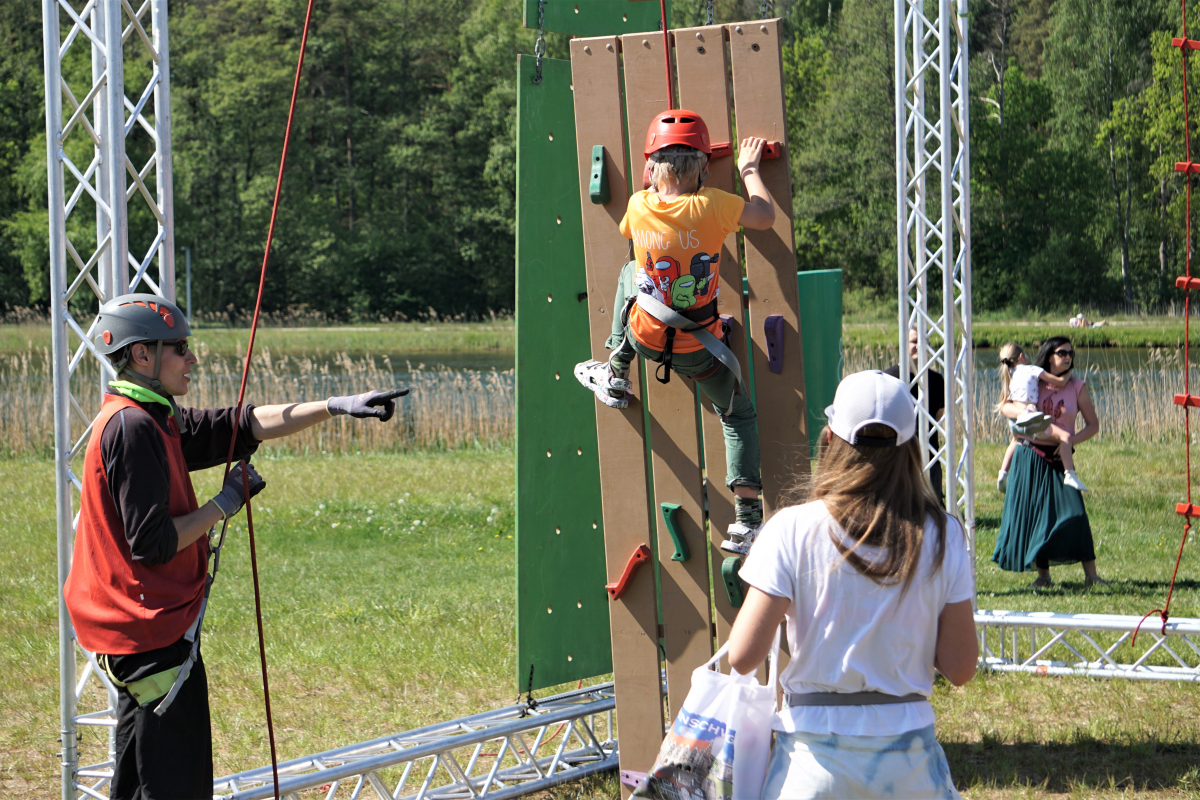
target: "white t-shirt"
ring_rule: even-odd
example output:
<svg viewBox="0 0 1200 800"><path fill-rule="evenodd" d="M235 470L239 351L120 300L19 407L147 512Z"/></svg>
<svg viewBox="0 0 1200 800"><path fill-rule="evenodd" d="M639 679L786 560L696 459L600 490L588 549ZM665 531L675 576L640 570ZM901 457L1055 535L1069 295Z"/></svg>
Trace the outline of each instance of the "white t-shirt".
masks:
<svg viewBox="0 0 1200 800"><path fill-rule="evenodd" d="M1013 367L1010 377L1009 397L1011 401L1025 403L1037 403L1039 399L1039 380L1044 370L1040 367L1024 364Z"/></svg>
<svg viewBox="0 0 1200 800"><path fill-rule="evenodd" d="M900 585L882 586L857 571L839 555L832 536L844 539L845 533L820 500L779 511L764 527L739 573L743 580L766 594L791 600L785 617L792 659L779 677L783 690L790 693L875 691L893 695L932 694L938 618L945 604L972 599L975 588L962 525L951 516L946 527L944 560L938 572L932 572L937 528L932 519L928 520L919 570L905 592ZM932 705L924 702L866 706L805 706L782 709L775 720L775 730L865 736L895 735L934 724ZM867 559L879 550L865 547L857 551Z"/></svg>

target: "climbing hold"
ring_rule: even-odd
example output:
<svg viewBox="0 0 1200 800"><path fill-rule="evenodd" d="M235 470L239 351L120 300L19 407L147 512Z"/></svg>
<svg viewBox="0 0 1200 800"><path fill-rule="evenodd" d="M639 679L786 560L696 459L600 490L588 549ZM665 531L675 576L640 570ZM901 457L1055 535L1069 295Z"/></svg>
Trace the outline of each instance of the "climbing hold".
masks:
<svg viewBox="0 0 1200 800"><path fill-rule="evenodd" d="M671 560L679 562L686 562L690 557L690 551L676 520L676 514L682 506L678 504L661 502L661 508L665 524L675 546L675 553L671 556Z"/></svg>
<svg viewBox="0 0 1200 800"><path fill-rule="evenodd" d="M606 164L603 145L594 145L592 149L592 165L589 194L592 204L605 204L609 202L610 196L606 172Z"/></svg>
<svg viewBox="0 0 1200 800"><path fill-rule="evenodd" d="M721 572L730 605L734 608L741 608L745 598L744 585L739 576L742 559L737 557L730 557L723 560Z"/></svg>
<svg viewBox="0 0 1200 800"><path fill-rule="evenodd" d="M630 557L619 580L615 583L606 584L606 590L613 601L618 600L625 592L633 575L641 564L649 561L653 555L650 549L646 544L640 544Z"/></svg>
<svg viewBox="0 0 1200 800"><path fill-rule="evenodd" d="M782 316L774 314L768 316L764 323L764 329L767 345L768 364L771 372L777 374L783 373L783 346L784 320Z"/></svg>

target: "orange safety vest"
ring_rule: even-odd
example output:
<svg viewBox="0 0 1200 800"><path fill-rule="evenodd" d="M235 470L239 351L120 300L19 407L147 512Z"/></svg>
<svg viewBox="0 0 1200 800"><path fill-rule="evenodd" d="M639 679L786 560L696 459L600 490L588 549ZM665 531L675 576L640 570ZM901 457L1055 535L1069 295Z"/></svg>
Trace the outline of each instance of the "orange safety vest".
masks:
<svg viewBox="0 0 1200 800"><path fill-rule="evenodd" d="M209 550L208 537L202 536L164 564L148 565L133 561L123 523L109 488L100 445L105 427L118 412L147 413L137 402L124 396L107 394L93 428L83 466L81 499L72 567L64 587L64 597L80 645L91 652L124 655L150 651L170 645L180 639L198 616L203 598ZM180 517L199 509L183 454L177 421L170 416L167 431L159 429L167 455L169 483L169 516Z"/></svg>

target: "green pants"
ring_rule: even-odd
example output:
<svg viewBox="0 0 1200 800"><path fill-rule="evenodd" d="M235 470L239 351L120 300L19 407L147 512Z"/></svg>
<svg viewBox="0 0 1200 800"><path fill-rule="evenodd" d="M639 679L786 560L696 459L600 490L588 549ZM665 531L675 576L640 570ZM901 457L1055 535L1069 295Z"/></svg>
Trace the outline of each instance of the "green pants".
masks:
<svg viewBox="0 0 1200 800"><path fill-rule="evenodd" d="M672 370L681 377L692 379L720 416L725 440L727 471L726 485L732 488L740 485L761 489L761 460L756 413L750 398L740 392L734 394L736 382L734 374L706 350L702 349L691 353L672 353ZM638 354L653 362L661 362L663 354L644 345L627 333L627 315L622 313L629 298L635 296L637 291L634 281L637 265L634 261L626 263L622 271L613 308L613 328L605 347L614 351L610 359L614 369L625 369ZM712 374L700 380L694 377L713 370L714 366L719 368Z"/></svg>

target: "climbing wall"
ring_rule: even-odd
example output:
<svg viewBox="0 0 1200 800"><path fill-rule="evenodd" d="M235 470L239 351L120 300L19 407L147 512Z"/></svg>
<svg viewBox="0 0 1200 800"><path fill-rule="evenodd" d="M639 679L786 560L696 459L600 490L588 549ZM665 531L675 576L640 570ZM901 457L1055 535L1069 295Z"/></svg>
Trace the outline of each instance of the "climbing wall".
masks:
<svg viewBox="0 0 1200 800"><path fill-rule="evenodd" d="M608 579L617 591L609 604L622 769L648 770L662 740L663 710L658 698L661 655L666 677L668 719L678 711L690 685L691 672L710 657L715 645L726 638L740 599L726 589L722 571L726 555L716 548L733 516L732 494L725 488L725 449L719 421L707 402L697 403L695 384L676 375L665 386L652 378L654 364L642 364L629 410L616 411L593 401L599 444ZM576 99L576 149L593 358L607 359L604 342L611 331L617 274L631 253L618 228L631 189L640 189L645 158L641 147L649 121L669 106L661 32L576 39L570 45ZM730 236L722 250L720 312L734 318L733 344L747 379L753 374L763 452L764 494L768 511L780 506L782 493L808 470L808 439L796 269L791 234L792 202L786 157L763 162L762 175L778 207L773 229ZM735 125L739 136L759 136L778 143L777 153L786 154L778 20L672 31L679 103L704 115L714 142L730 140ZM712 161L708 185L736 191L733 156ZM743 315L738 249L745 249L743 268L749 280L748 315ZM654 625L655 573L643 559L647 551L656 554L660 621Z"/></svg>

